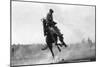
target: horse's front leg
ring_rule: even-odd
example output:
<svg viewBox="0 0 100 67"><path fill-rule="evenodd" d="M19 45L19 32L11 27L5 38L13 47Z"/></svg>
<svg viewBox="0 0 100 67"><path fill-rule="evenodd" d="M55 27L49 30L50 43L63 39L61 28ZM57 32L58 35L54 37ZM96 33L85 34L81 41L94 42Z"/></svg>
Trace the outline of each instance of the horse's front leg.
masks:
<svg viewBox="0 0 100 67"><path fill-rule="evenodd" d="M59 40L61 41L62 45L64 45L66 47L68 46L65 44L63 36L59 36Z"/></svg>
<svg viewBox="0 0 100 67"><path fill-rule="evenodd" d="M55 44L57 47L59 51L60 53L61 51L61 50L58 44L57 45L58 40L57 35L53 36L55 37Z"/></svg>
<svg viewBox="0 0 100 67"><path fill-rule="evenodd" d="M61 51L61 50L58 44L57 45L57 41L55 44L57 47L59 51L60 53Z"/></svg>

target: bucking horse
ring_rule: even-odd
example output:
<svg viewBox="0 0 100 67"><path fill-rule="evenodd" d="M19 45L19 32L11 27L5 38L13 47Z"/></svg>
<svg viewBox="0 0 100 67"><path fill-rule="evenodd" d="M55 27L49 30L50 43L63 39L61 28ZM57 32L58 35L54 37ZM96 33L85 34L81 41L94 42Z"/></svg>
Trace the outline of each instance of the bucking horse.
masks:
<svg viewBox="0 0 100 67"><path fill-rule="evenodd" d="M58 44L57 42L58 42L58 36L56 32L55 33L53 27L50 27L46 25L47 24L46 19L43 18L42 21L43 22L43 29L44 29L44 32L46 32L46 33L44 33L44 36L46 36L46 43L47 43L47 48L49 48L52 54L53 58L54 58L54 53L53 53L53 49L52 49L53 48L53 42L56 45L60 53L61 52L61 49L59 48L63 46L65 46L66 47L67 45L64 44ZM65 43L63 42L63 38L60 39L60 41L62 41L62 42ZM61 46L59 47L59 46Z"/></svg>

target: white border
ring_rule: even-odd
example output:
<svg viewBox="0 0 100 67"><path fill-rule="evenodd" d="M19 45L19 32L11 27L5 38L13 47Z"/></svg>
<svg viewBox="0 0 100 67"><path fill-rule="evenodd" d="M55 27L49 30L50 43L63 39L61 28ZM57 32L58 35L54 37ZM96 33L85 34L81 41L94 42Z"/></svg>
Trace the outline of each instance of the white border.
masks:
<svg viewBox="0 0 100 67"><path fill-rule="evenodd" d="M10 0L0 0L0 67L9 67L10 59ZM96 43L97 48L96 46L97 50L97 60L96 62L92 62L78 63L74 63L62 64L48 65L42 65L36 67L67 67L65 66L70 67L76 67L74 66L78 67L82 66L80 67L88 67L86 66L93 67L98 67L100 66L99 63L100 57L99 59L100 55L100 41L99 43L100 38L99 40L100 34L100 25L99 27L100 23L100 19L99 21L100 13L100 6L99 8L100 4L99 0L33 0L36 1L50 2L65 3L80 4L97 5L96 6L97 10L96 12L97 16L96 14L97 19L96 17L97 20L96 25L97 23L96 28L97 29L96 32L97 30L96 34L97 32L96 36L97 36L96 40L97 44ZM34 66L29 66L32 67Z"/></svg>

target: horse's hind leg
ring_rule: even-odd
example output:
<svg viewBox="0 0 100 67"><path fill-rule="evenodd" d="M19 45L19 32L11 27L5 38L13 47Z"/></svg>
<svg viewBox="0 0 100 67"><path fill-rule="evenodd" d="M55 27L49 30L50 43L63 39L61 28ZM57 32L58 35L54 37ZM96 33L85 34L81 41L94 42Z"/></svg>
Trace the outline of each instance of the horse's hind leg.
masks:
<svg viewBox="0 0 100 67"><path fill-rule="evenodd" d="M54 59L54 54L52 49L52 45L51 44L47 44L49 45L49 48L52 54L52 55Z"/></svg>

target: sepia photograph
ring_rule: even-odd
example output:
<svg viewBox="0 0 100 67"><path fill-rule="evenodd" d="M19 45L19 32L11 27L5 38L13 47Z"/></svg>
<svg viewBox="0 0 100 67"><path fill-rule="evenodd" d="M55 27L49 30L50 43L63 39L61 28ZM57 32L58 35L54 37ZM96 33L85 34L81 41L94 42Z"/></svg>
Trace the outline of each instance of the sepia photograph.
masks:
<svg viewBox="0 0 100 67"><path fill-rule="evenodd" d="M11 67L26 66L45 65L56 64L60 64L65 63L63 64L72 63L93 62L97 61L96 60L96 6L94 5L73 4L63 3L59 3L43 2L31 1L15 0L11 0L10 7L10 12L11 12L10 16L11 22L10 21L11 30L10 35L11 33L10 39L11 37L10 54L10 65Z"/></svg>

